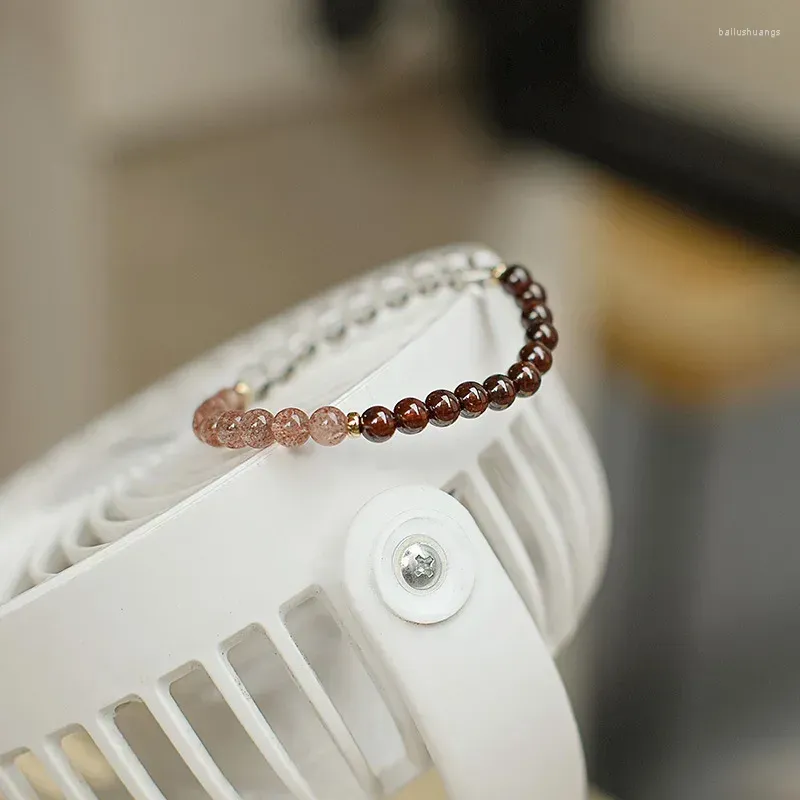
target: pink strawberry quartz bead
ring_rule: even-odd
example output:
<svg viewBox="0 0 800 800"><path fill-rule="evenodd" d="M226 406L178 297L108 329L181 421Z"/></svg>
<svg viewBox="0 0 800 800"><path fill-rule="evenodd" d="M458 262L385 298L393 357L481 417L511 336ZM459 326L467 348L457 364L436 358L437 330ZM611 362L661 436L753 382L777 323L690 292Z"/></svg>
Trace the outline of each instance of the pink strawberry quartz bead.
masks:
<svg viewBox="0 0 800 800"><path fill-rule="evenodd" d="M308 424L311 437L315 442L323 446L334 446L340 444L347 436L347 416L337 407L326 406L318 409L312 414Z"/></svg>
<svg viewBox="0 0 800 800"><path fill-rule="evenodd" d="M243 416L241 412L237 410L228 410L221 414L217 420L216 425L216 435L221 445L233 449L238 449L245 446L244 431L242 426Z"/></svg>
<svg viewBox="0 0 800 800"><path fill-rule="evenodd" d="M280 411L276 414L272 422L272 431L276 442L285 447L299 447L306 443L310 435L309 424L309 419L306 413L297 408L288 408Z"/></svg>
<svg viewBox="0 0 800 800"><path fill-rule="evenodd" d="M225 388L204 401L196 410L193 417L192 427L195 434L200 440L213 446L220 446L214 426L222 414L227 411L242 411L244 407L244 397L234 389Z"/></svg>
<svg viewBox="0 0 800 800"><path fill-rule="evenodd" d="M217 436L216 429L217 414L204 417L197 435L201 442L213 447L220 447L221 445Z"/></svg>
<svg viewBox="0 0 800 800"><path fill-rule="evenodd" d="M221 392L206 399L196 410L193 417L193 430L200 439L200 431L204 426L204 422L209 418L214 422L224 412L233 408L228 402L229 398Z"/></svg>
<svg viewBox="0 0 800 800"><path fill-rule="evenodd" d="M272 429L273 415L269 412L265 410L256 408L248 411L243 415L241 425L243 432L243 436L245 445L253 448L262 449L266 448L272 445L274 441L274 434Z"/></svg>
<svg viewBox="0 0 800 800"><path fill-rule="evenodd" d="M209 417L214 419L226 409L225 405L219 398L213 397L203 402L194 412L192 426L193 431L198 438L203 441L202 431L205 423Z"/></svg>

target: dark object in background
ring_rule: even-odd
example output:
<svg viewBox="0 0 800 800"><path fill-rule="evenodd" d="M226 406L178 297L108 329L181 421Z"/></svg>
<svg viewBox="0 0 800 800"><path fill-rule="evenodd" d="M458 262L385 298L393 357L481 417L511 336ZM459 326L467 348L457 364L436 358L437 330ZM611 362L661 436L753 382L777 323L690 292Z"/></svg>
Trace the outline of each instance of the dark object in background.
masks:
<svg viewBox="0 0 800 800"><path fill-rule="evenodd" d="M592 75L588 55L592 0L519 0L513 3L498 3L493 0L453 0L466 22L477 51L477 61L486 110L496 126L503 134L541 139L597 161L716 220L739 227L779 247L800 251L800 164L790 158L716 134L699 123L693 124L632 104L613 95Z"/></svg>
<svg viewBox="0 0 800 800"><path fill-rule="evenodd" d="M362 39L372 31L377 25L385 5L385 0L314 0L318 10L316 15L323 30L334 41L345 44L356 42Z"/></svg>
<svg viewBox="0 0 800 800"><path fill-rule="evenodd" d="M465 60L480 91L480 103L492 127L503 136L543 140L600 163L712 219L742 229L772 245L800 252L800 163L786 156L713 132L701 122L686 122L617 97L592 74L587 51L593 33L590 21L594 0L450 0L451 6L462 22L469 55ZM363 39L376 26L384 5L400 0L317 0L323 27L339 43Z"/></svg>

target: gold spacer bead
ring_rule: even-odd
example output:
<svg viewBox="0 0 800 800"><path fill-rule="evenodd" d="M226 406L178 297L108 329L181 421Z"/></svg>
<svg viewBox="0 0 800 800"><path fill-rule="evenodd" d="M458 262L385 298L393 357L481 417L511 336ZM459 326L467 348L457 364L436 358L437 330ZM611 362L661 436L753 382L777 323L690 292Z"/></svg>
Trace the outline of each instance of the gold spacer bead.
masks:
<svg viewBox="0 0 800 800"><path fill-rule="evenodd" d="M361 431L362 431L360 414L356 412L350 412L347 416L347 428L348 436L352 438L357 438L361 436Z"/></svg>
<svg viewBox="0 0 800 800"><path fill-rule="evenodd" d="M249 384L244 381L238 381L233 387L235 392L242 397L246 408L250 407L252 405L254 398L254 393Z"/></svg>
<svg viewBox="0 0 800 800"><path fill-rule="evenodd" d="M491 275L492 280L499 282L502 278L504 274L508 271L508 266L504 263L501 262L492 268Z"/></svg>

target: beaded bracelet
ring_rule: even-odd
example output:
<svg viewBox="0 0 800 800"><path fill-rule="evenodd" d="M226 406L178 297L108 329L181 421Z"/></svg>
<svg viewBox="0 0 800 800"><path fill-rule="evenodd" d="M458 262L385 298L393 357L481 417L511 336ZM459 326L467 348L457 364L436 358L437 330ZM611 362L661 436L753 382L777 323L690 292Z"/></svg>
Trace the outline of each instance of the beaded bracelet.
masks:
<svg viewBox="0 0 800 800"><path fill-rule="evenodd" d="M516 301L525 331L526 343L519 352L519 359L503 374L492 374L481 383L466 380L452 391L440 389L431 392L424 401L411 397L403 398L391 409L381 406L372 406L361 413L351 412L347 414L333 406L320 407L309 416L298 408L285 408L274 415L262 408L245 409L253 402L254 390L247 382L240 380L232 387L222 389L204 401L194 412L192 427L197 438L206 445L236 449L246 447L262 449L277 443L286 447L299 447L310 439L323 446L338 445L349 437L362 437L374 443L389 441L396 431L405 434L418 434L428 426L445 427L452 425L459 417L476 418L488 410L503 410L509 408L517 397L530 397L539 389L542 377L553 365L552 353L559 340L543 286L534 280L523 266L499 264L485 271L483 278L495 280Z"/></svg>

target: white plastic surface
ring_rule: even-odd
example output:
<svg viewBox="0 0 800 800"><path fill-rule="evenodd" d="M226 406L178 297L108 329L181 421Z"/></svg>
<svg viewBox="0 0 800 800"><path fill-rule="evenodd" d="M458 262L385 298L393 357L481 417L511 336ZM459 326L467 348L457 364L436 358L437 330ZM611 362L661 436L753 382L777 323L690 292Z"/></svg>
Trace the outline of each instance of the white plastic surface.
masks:
<svg viewBox="0 0 800 800"><path fill-rule="evenodd" d="M351 527L344 558L345 586L355 614L369 640L397 682L451 798L470 800L535 797L577 800L586 796L583 756L577 729L567 696L544 641L497 559L466 509L449 495L429 487L399 487L376 496L357 514ZM379 576L393 549L385 546L410 534L425 535L440 545L447 560L447 572L438 587L417 599L433 608L449 607L451 583L459 590L467 571L469 590L457 612L432 624L417 624L413 618L404 619L387 605ZM448 665L441 669L431 669L431 664ZM487 770L487 762L498 766Z"/></svg>
<svg viewBox="0 0 800 800"><path fill-rule="evenodd" d="M92 796L63 758L61 735L80 726L92 737L107 769L137 798L299 797L308 800L353 800L390 794L438 759L474 752L471 770L488 775L517 767L517 745L496 735L488 741L478 726L432 724L456 704L454 696L423 718L400 660L366 640L342 585L342 559L353 517L370 499L392 487L423 484L450 492L470 511L510 579L489 559L500 589L493 614L523 632L524 647L504 638L495 652L495 673L507 662L509 682L522 679L513 661L517 646L536 662L530 702L538 708L555 672L544 666L534 624L552 653L572 633L602 574L608 538L608 508L604 482L595 452L555 373L546 375L540 394L505 411L377 446L363 440L328 448L250 453L215 452L195 442L187 425L197 401L306 330L314 319L354 326L354 298L365 320L375 296L390 293L395 308L378 312L372 325L319 345L312 371L301 368L269 398L269 406L335 404L347 410L387 403L507 368L522 338L514 305L497 290L440 288L423 296L402 290L427 274L422 264L454 272L497 257L481 249L457 248L416 257L311 303L217 350L105 418L13 480L0 496L0 786L6 800L28 799L30 790L13 765L21 752L31 750L68 800ZM458 622L473 600L487 601L479 572L463 609L428 627L431 646L424 670L434 684L458 669L465 686L481 677L481 659L437 644L439 632ZM156 775L145 763L147 744L117 728L117 709L140 709L142 700L177 755ZM219 694L206 691L193 698L202 722L192 723L171 693L175 681L204 674ZM562 778L569 787L581 776L570 759ZM202 720L211 721L212 742L203 741ZM458 778L450 777L454 800L461 800ZM261 651L251 643L261 637L270 644ZM238 661L231 655L243 646L248 654ZM170 748L158 744L155 759Z"/></svg>

